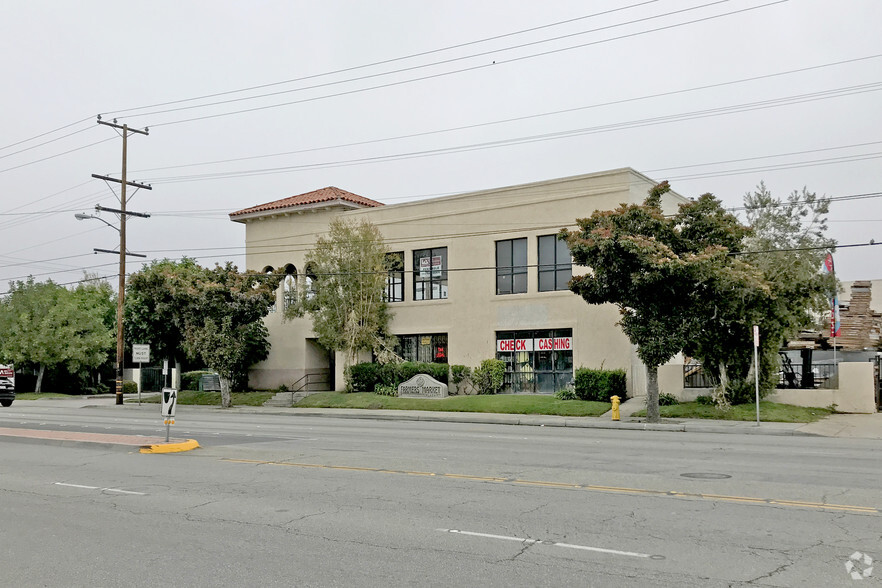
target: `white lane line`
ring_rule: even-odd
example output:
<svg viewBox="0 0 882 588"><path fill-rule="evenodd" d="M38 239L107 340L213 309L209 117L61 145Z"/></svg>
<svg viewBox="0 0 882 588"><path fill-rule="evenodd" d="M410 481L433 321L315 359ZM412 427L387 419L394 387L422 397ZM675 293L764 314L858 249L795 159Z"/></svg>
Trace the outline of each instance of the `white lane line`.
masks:
<svg viewBox="0 0 882 588"><path fill-rule="evenodd" d="M82 485L65 483L59 482L55 482L55 485L85 489L98 489L98 487Z"/></svg>
<svg viewBox="0 0 882 588"><path fill-rule="evenodd" d="M145 493L133 491L128 491L120 489L110 488L102 488L102 491L120 493L125 494L136 495L140 495L142 496L146 495Z"/></svg>
<svg viewBox="0 0 882 588"><path fill-rule="evenodd" d="M124 494L139 495L143 496L147 494L145 493L125 490L113 488L104 488L92 486L58 482L54 482L55 485L82 489L99 490L103 492L112 492Z"/></svg>
<svg viewBox="0 0 882 588"><path fill-rule="evenodd" d="M642 558L660 559L664 559L664 556L655 555L596 547L555 542L551 541L499 535L451 529L437 529L438 531L456 534L500 540L514 541L527 544L540 544L558 547L582 550L614 555Z"/></svg>

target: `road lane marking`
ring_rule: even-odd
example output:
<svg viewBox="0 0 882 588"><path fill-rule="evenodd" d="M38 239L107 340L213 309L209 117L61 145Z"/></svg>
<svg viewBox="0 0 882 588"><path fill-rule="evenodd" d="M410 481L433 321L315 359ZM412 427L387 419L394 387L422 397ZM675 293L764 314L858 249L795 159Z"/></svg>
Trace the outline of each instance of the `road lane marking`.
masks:
<svg viewBox="0 0 882 588"><path fill-rule="evenodd" d="M74 484L65 483L59 482L55 482L55 485L84 489L99 489L97 488L99 487Z"/></svg>
<svg viewBox="0 0 882 588"><path fill-rule="evenodd" d="M564 543L546 540L525 538L492 534L451 529L436 529L441 532L491 539L519 542L527 545L538 544L594 552L606 554L640 558L664 559L664 556L634 552L582 545Z"/></svg>
<svg viewBox="0 0 882 588"><path fill-rule="evenodd" d="M93 486L74 484L60 482L56 482L53 484L60 486L82 489L99 490L103 492L111 492L125 494L145 496L146 493L125 490L114 488L104 488Z"/></svg>
<svg viewBox="0 0 882 588"><path fill-rule="evenodd" d="M882 514L879 508L851 505L819 503L780 499L683 492L672 490L660 490L585 484L562 483L547 481L525 480L514 478L491 477L449 473L441 473L348 466L274 461L228 458L221 458L221 461L249 464L364 472L445 478L484 482L517 484L517 485L611 493L648 495L652 496L716 501L769 506L778 506L796 508L807 508L877 515Z"/></svg>

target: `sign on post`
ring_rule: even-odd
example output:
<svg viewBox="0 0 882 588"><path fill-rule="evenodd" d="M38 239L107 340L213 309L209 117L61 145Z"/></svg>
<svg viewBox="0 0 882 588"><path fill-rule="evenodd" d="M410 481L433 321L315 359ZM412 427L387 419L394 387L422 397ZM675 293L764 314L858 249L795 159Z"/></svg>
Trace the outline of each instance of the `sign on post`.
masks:
<svg viewBox="0 0 882 588"><path fill-rule="evenodd" d="M162 397L161 409L161 413L164 418L172 418L175 416L175 412L177 396L177 390L172 388L163 388L161 393Z"/></svg>
<svg viewBox="0 0 882 588"><path fill-rule="evenodd" d="M150 348L149 344L133 344L132 349L132 355L134 363L150 363Z"/></svg>
<svg viewBox="0 0 882 588"><path fill-rule="evenodd" d="M174 424L174 420L177 396L177 390L172 388L163 388L161 392L161 412L166 428L166 442L169 442L170 430L170 425Z"/></svg>

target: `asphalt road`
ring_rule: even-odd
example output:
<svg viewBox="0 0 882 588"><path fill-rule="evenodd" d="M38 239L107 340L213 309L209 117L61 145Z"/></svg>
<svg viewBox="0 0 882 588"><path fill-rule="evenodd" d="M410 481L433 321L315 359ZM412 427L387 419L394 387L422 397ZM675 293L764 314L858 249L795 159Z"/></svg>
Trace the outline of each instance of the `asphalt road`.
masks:
<svg viewBox="0 0 882 588"><path fill-rule="evenodd" d="M0 440L0 517L4 547L0 570L0 586L848 586L855 582L848 573L866 571L865 559L849 560L856 552L882 561L882 442L869 440L657 432L276 416L179 407L173 436L197 438L203 448L182 454L144 455L128 450ZM163 432L157 406L80 408L40 407L38 403L18 403L0 412L0 426L153 435ZM882 567L878 567L861 585L882 584Z"/></svg>

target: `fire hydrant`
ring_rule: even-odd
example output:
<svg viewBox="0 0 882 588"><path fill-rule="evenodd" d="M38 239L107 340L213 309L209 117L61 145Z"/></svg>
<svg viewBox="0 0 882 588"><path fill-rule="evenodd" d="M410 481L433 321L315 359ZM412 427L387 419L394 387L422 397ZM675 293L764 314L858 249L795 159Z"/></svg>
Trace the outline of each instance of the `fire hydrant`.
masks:
<svg viewBox="0 0 882 588"><path fill-rule="evenodd" d="M611 397L612 406L611 411L611 420L616 421L620 421L620 412L619 408L620 402L620 397L615 395Z"/></svg>

